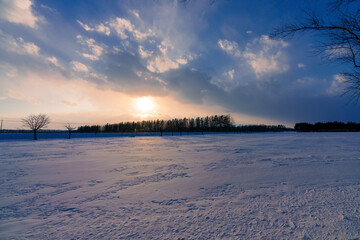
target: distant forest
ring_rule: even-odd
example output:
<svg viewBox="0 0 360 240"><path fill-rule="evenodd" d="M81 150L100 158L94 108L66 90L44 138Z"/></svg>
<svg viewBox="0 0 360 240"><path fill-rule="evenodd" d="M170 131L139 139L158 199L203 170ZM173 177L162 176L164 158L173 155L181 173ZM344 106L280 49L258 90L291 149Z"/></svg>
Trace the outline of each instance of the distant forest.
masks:
<svg viewBox="0 0 360 240"><path fill-rule="evenodd" d="M338 122L334 121L336 122L329 122L323 123L319 122L314 124L306 123L307 122L299 123L295 124L295 130L301 132L356 132L360 131L360 123L356 123L350 122L346 123Z"/></svg>
<svg viewBox="0 0 360 240"><path fill-rule="evenodd" d="M177 118L169 120L152 120L132 122L123 122L112 124L107 124L102 126L96 125L89 126L87 125L78 127L77 132L117 132L123 133L144 132L194 132L270 132L288 131L291 130L282 125L243 125L235 126L230 115L216 115L212 116L192 118Z"/></svg>

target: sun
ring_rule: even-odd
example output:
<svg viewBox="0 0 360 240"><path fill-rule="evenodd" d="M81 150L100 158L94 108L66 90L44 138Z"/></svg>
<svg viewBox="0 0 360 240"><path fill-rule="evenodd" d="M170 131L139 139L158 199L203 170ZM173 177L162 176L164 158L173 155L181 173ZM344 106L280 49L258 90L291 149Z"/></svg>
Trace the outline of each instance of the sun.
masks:
<svg viewBox="0 0 360 240"><path fill-rule="evenodd" d="M135 99L135 106L138 111L143 114L146 114L151 112L155 109L154 108L155 105L153 99L150 97L143 97Z"/></svg>

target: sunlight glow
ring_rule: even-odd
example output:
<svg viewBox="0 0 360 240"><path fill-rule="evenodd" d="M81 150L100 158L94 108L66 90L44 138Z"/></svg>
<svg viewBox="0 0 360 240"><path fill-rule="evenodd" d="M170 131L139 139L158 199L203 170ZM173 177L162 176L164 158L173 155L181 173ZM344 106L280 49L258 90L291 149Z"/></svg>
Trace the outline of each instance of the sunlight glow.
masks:
<svg viewBox="0 0 360 240"><path fill-rule="evenodd" d="M143 97L135 99L135 104L136 108L140 113L144 114L149 113L154 110L154 107L155 105L152 98L150 97Z"/></svg>

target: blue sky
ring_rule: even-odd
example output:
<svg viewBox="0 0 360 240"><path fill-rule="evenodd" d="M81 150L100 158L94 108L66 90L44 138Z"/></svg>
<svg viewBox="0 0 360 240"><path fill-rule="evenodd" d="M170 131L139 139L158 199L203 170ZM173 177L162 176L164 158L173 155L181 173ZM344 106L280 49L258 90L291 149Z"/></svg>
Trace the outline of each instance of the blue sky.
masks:
<svg viewBox="0 0 360 240"><path fill-rule="evenodd" d="M245 124L252 123L285 124L289 126L297 122L338 121L360 121L359 105L348 104L349 98L341 96L344 87L343 78L340 73L350 66L326 62L311 52L318 40L311 35L297 36L293 39L273 40L268 37L273 28L290 21L303 14L303 10L310 8L322 12L326 7L326 1L251 1L224 0L220 1L190 1L184 4L179 1L59 1L1 0L0 6L0 116L10 128L20 128L19 119L29 114L47 113L53 121L52 128L60 128L64 122L95 124L133 120L181 117L190 117L230 113L236 122ZM147 106L139 107L139 101Z"/></svg>

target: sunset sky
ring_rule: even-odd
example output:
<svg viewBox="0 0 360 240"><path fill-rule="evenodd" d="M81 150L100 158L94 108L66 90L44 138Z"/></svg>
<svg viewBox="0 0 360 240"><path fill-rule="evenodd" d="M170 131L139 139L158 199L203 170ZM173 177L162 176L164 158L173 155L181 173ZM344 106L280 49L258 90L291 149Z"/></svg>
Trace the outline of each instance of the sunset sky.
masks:
<svg viewBox="0 0 360 240"><path fill-rule="evenodd" d="M298 1L280 0L276 1L260 0L247 1L215 0L190 1L184 4L180 1L140 0L131 1L49 0L45 1L15 0L0 0L0 118L4 120L4 128L21 128L20 119L30 114L47 113L54 123L49 128L62 128L63 123L70 122L77 124L98 124L147 119L166 119L178 117L191 117L230 113L238 124L284 124L291 127L295 122L342 121L360 121L360 105L348 104L349 98L342 96L344 84L340 73L351 66L325 62L311 51L317 42L312 35L297 36L293 39L279 40L270 39L268 35L273 28L301 16L304 10L310 8L322 12L327 1Z"/></svg>

